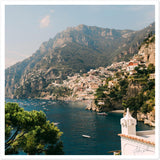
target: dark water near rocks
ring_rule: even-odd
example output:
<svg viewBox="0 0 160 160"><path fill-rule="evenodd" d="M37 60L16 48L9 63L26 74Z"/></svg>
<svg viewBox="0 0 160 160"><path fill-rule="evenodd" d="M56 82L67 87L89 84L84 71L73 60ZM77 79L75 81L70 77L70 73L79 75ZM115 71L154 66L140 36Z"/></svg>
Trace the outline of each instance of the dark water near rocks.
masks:
<svg viewBox="0 0 160 160"><path fill-rule="evenodd" d="M41 110L45 112L47 116L47 119L54 122L59 122L58 127L63 133L61 138L63 142L65 155L108 155L113 153L107 153L110 151L117 150L121 150L120 142L120 138L117 134L121 133L120 118L122 118L122 114L116 113L110 113L106 116L98 115L94 112L85 110L86 104L79 102L68 102L68 103L60 101L39 100L27 99L23 100L13 99L7 99L6 97L6 102L16 102L27 111L36 110L40 111ZM148 130L152 128L146 125L145 126L142 122L138 122L137 130ZM91 138L86 138L82 137L83 134L91 136ZM21 152L20 154L25 154Z"/></svg>

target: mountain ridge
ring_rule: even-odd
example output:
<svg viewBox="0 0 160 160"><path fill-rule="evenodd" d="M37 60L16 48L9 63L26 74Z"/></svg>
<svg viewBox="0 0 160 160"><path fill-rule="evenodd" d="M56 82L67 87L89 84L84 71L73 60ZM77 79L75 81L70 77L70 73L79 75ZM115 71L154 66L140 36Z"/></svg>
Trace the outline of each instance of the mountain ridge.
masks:
<svg viewBox="0 0 160 160"><path fill-rule="evenodd" d="M28 73L34 73L34 71L39 71L43 74L42 76L45 80L44 86L58 79L60 82L68 76L73 74L77 72L83 73L88 71L89 69L94 68L101 66L106 66L117 60L124 59L124 60L132 56L138 51L138 47L143 40L150 32L154 32L154 23L148 27L140 31L121 30L107 29L102 28L83 25L76 26L66 30L59 33L53 38L48 41L42 43L40 47L33 55L26 59L6 69L6 96L10 96L16 94L16 88L23 84L27 79ZM121 59L116 57L121 56Z"/></svg>

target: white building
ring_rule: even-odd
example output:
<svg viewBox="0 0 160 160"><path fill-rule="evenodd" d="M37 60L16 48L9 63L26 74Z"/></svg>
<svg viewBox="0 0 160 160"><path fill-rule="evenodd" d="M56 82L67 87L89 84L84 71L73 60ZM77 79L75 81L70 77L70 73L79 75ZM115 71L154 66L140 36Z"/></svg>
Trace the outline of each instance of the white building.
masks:
<svg viewBox="0 0 160 160"><path fill-rule="evenodd" d="M137 62L129 62L129 64L127 66L127 71L129 72L134 70L136 66L137 68L138 64Z"/></svg>
<svg viewBox="0 0 160 160"><path fill-rule="evenodd" d="M155 131L153 130L144 131L140 131L136 132L136 123L137 125L136 119L135 119L130 115L129 110L127 107L127 112L125 117L121 119L121 131L122 133L118 135L121 137L121 154L124 155L154 155L155 153Z"/></svg>
<svg viewBox="0 0 160 160"><path fill-rule="evenodd" d="M155 79L155 73L153 73L149 75L149 79Z"/></svg>
<svg viewBox="0 0 160 160"><path fill-rule="evenodd" d="M112 80L108 82L108 88L112 88L116 85L116 81Z"/></svg>

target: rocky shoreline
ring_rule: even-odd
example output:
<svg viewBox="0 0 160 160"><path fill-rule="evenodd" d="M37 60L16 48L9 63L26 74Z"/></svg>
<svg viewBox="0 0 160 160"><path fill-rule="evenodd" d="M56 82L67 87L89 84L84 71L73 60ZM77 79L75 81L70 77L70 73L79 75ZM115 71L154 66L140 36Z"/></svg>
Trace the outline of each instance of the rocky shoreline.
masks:
<svg viewBox="0 0 160 160"><path fill-rule="evenodd" d="M95 105L94 100L90 101L89 100L88 106L87 104L86 110L90 110L98 112L100 111L98 107Z"/></svg>
<svg viewBox="0 0 160 160"><path fill-rule="evenodd" d="M86 104L87 105L85 109L88 110L97 112L101 112L102 111L98 108L99 107L95 105L94 100L78 100L74 98L70 97L61 97L57 99L50 99L49 95L48 97L34 98L35 99L50 100L56 100L68 102L70 101L73 102L82 102ZM151 111L150 113L144 114L142 112L138 112L137 115L137 120L140 121L145 122L143 123L152 127L155 127L155 110ZM118 109L114 110L108 111L108 113L123 113L123 115L125 115L125 111L123 110L119 110Z"/></svg>
<svg viewBox="0 0 160 160"><path fill-rule="evenodd" d="M154 110L149 113L145 114L141 112L138 112L137 115L137 121L140 121L145 122L143 123L152 127L155 127L155 112ZM97 111L95 112L100 112L99 108L94 104L94 101L90 101L87 106L86 109L86 110ZM110 113L123 113L123 117L125 115L125 111L123 110L114 110L107 112Z"/></svg>
<svg viewBox="0 0 160 160"><path fill-rule="evenodd" d="M144 122L144 124L146 124L150 126L155 127L155 110L151 111L150 113L144 114L140 112L138 112L137 116L137 120L140 121Z"/></svg>

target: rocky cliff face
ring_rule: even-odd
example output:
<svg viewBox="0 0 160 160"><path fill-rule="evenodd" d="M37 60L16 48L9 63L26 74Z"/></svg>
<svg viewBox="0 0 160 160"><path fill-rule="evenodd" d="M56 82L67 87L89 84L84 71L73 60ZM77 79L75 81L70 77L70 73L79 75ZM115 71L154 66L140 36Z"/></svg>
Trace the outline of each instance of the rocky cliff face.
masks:
<svg viewBox="0 0 160 160"><path fill-rule="evenodd" d="M98 112L100 111L99 107L95 105L94 100L93 99L92 101L88 102L88 104L86 108L86 110L90 110Z"/></svg>
<svg viewBox="0 0 160 160"><path fill-rule="evenodd" d="M139 83L135 82L134 83L131 81L130 80L127 90L126 98L134 97L140 92L142 87Z"/></svg>
<svg viewBox="0 0 160 160"><path fill-rule="evenodd" d="M137 114L137 121L145 122L144 123L144 124L154 127L155 127L155 107L152 111L146 114L143 113L139 111ZM123 116L127 115L126 114L126 112L124 112Z"/></svg>
<svg viewBox="0 0 160 160"><path fill-rule="evenodd" d="M147 67L150 63L155 65L155 36L152 36L148 38L142 45L138 53L138 54L143 56L143 60L146 64Z"/></svg>
<svg viewBox="0 0 160 160"><path fill-rule="evenodd" d="M6 69L5 74L5 92L7 97L12 97L25 98L30 97L34 98L40 96L42 91L47 92L46 90L49 85L56 82L61 83L68 75L70 76L76 73L84 73L91 69L97 68L100 66L106 66L112 62L116 56L123 52L125 53L124 55L129 57L138 51L138 47L148 33L154 32L154 23L148 27L140 31L122 30L109 29L105 28L93 27L84 25L80 25L76 27L69 28L63 32L59 33L52 39L48 41L43 43L37 51L30 57L25 60L10 67Z"/></svg>
<svg viewBox="0 0 160 160"><path fill-rule="evenodd" d="M139 121L143 121L144 123L145 124L155 127L155 107L154 110L153 109L150 113L144 114L140 112L138 112L137 117L138 122Z"/></svg>

